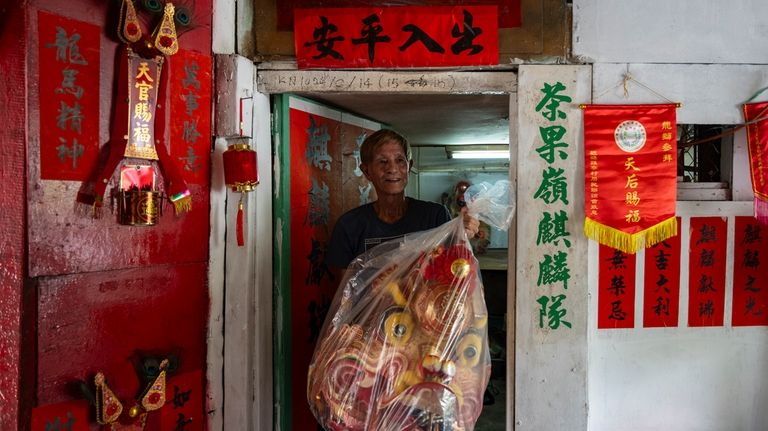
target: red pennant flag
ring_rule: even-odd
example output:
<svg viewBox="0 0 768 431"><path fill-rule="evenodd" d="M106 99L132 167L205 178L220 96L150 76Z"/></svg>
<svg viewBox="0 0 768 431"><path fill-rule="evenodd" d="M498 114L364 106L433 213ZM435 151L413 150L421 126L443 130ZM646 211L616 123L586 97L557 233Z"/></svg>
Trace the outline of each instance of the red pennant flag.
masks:
<svg viewBox="0 0 768 431"><path fill-rule="evenodd" d="M743 108L745 119L747 123L747 132L748 150L750 162L750 170L754 195L754 210L755 216L761 224L768 224L768 102L746 103Z"/></svg>
<svg viewBox="0 0 768 431"><path fill-rule="evenodd" d="M634 253L644 247L649 247L677 234L677 224L675 218L676 194L676 104L649 104L645 105L588 105L584 107L585 173L585 235L600 243L628 253Z"/></svg>

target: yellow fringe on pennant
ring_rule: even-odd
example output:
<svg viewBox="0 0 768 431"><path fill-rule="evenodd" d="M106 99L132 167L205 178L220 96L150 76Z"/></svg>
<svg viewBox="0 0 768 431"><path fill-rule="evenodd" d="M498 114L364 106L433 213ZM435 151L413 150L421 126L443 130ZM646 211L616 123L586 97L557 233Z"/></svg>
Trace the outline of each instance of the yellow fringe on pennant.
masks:
<svg viewBox="0 0 768 431"><path fill-rule="evenodd" d="M187 212L191 211L192 207L192 196L186 196L173 202L174 208L177 215L183 212Z"/></svg>
<svg viewBox="0 0 768 431"><path fill-rule="evenodd" d="M657 224L642 231L630 234L600 223L587 217L585 220L584 232L587 237L596 241L601 244L612 247L626 253L633 254L645 247L650 247L671 237L677 235L677 221L675 215Z"/></svg>

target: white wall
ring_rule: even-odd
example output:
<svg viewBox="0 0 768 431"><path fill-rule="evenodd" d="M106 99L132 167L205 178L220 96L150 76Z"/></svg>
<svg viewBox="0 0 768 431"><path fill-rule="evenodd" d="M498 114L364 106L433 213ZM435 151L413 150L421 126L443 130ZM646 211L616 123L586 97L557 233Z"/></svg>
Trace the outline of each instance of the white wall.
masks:
<svg viewBox="0 0 768 431"><path fill-rule="evenodd" d="M691 124L743 124L742 104L758 91L768 85L768 64L737 65L701 64L595 63L593 67L593 103L654 103L681 102L682 106L677 112L678 123ZM628 72L632 78L627 85L627 93L624 92L623 79ZM768 98L767 90L760 100ZM768 37L763 44L768 46Z"/></svg>
<svg viewBox="0 0 768 431"><path fill-rule="evenodd" d="M679 328L642 328L643 292L643 251L637 255L635 318L635 329L597 329L597 271L598 248L596 243L589 242L589 281L590 291L588 344L589 348L589 429L633 431L660 430L695 430L699 431L742 430L768 430L768 376L765 365L768 361L768 330L764 327L731 327L731 307L733 293L732 270L726 274L725 321L724 327L688 328L688 275L681 270ZM682 217L681 236L682 251L681 268L688 268L689 216L728 216L727 268L733 268L734 215L752 216L752 202L708 203L678 202L677 214Z"/></svg>
<svg viewBox="0 0 768 431"><path fill-rule="evenodd" d="M765 18L768 14L768 3L764 0L592 0L573 0L573 54L587 62L682 63L768 63L768 25Z"/></svg>
<svg viewBox="0 0 768 431"><path fill-rule="evenodd" d="M640 1L575 0L573 7L573 53L582 60L593 63L592 103L647 103L682 102L677 114L678 123L699 124L743 124L741 105L760 89L768 85L768 26L764 18L768 12L768 2L761 0L742 0L726 2L718 0ZM641 312L636 316L635 329L617 330L597 330L597 244L590 242L589 251L588 393L590 430L768 430L768 376L764 370L768 359L768 329L764 327L731 327L728 310L724 327L716 328L687 328L687 272L681 270L680 327L643 329ZM691 216L727 215L729 225L728 268L733 268L733 216L752 215L751 191L747 171L745 135L740 131L734 138L733 193L735 202L678 202L678 215L682 217L683 268L687 267L687 227ZM726 308L731 302L733 285L730 269L726 284ZM643 286L642 253L638 256L637 285ZM635 310L642 310L642 288L637 288ZM624 78L630 76L625 93ZM767 93L757 100L767 100Z"/></svg>

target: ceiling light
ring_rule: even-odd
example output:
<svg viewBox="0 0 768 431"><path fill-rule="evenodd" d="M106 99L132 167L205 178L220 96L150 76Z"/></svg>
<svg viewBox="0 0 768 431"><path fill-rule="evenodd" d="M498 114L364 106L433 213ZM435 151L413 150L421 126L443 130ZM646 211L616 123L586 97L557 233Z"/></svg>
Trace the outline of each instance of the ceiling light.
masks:
<svg viewBox="0 0 768 431"><path fill-rule="evenodd" d="M450 145L445 147L446 152L448 159L509 159L509 145Z"/></svg>

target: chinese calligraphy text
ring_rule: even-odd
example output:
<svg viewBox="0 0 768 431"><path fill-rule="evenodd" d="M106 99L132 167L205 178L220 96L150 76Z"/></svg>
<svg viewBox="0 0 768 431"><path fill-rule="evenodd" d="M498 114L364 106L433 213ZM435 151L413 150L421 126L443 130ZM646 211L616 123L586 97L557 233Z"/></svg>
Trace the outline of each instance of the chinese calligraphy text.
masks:
<svg viewBox="0 0 768 431"><path fill-rule="evenodd" d="M418 7L405 6L382 8L323 8L295 10L295 48L299 68L368 68L488 65L498 64L498 22L496 6Z"/></svg>

